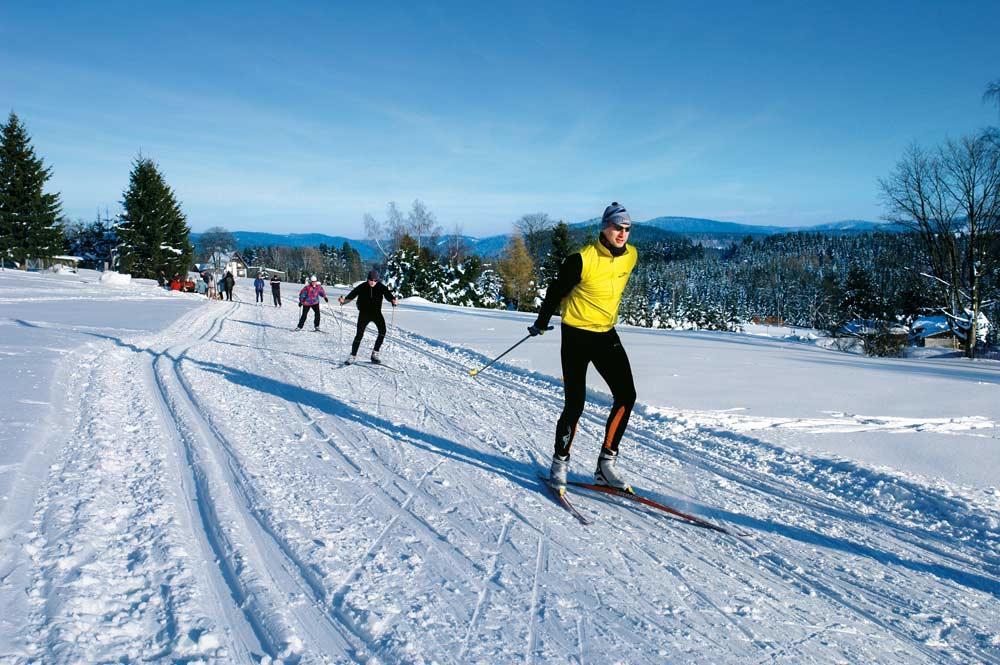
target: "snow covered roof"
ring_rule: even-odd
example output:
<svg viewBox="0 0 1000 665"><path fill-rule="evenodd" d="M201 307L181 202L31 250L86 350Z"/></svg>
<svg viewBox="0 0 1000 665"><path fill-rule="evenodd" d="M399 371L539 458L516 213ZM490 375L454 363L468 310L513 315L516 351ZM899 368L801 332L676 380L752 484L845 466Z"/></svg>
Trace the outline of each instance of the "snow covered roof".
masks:
<svg viewBox="0 0 1000 665"><path fill-rule="evenodd" d="M56 260L68 261L76 263L84 260L80 257L68 255L57 255L49 258Z"/></svg>
<svg viewBox="0 0 1000 665"><path fill-rule="evenodd" d="M912 333L919 338L928 338L950 333L948 318L944 315L937 315L935 316L923 316L914 321L911 327ZM983 312L980 312L977 318L977 325L978 333L980 337L984 336L989 329L991 324ZM971 312L967 310L965 313L971 315Z"/></svg>
<svg viewBox="0 0 1000 665"><path fill-rule="evenodd" d="M872 333L882 329L882 323L870 320L855 320L847 322L843 326L843 330L851 334L862 335ZM910 331L904 326L896 324L891 324L888 331L892 334L899 334L906 335Z"/></svg>
<svg viewBox="0 0 1000 665"><path fill-rule="evenodd" d="M914 335L919 338L927 338L949 333L950 330L947 317L941 315L939 316L932 316L920 317L912 324L911 328Z"/></svg>

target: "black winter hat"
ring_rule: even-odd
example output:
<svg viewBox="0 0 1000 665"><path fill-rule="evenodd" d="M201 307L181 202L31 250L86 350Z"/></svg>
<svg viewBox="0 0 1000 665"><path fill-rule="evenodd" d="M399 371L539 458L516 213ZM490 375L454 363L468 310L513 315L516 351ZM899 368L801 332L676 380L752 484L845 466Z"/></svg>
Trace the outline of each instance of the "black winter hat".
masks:
<svg viewBox="0 0 1000 665"><path fill-rule="evenodd" d="M377 281L379 278L379 274L377 270L373 269L369 271L368 276L368 280L370 280Z"/></svg>

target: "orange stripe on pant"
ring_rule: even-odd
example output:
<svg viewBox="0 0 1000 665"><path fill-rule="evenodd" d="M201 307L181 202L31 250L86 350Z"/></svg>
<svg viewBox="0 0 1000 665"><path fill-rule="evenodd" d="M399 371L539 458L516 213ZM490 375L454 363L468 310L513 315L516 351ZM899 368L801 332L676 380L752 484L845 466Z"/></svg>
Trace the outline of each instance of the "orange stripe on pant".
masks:
<svg viewBox="0 0 1000 665"><path fill-rule="evenodd" d="M621 405L618 409L608 424L606 431L606 435L603 447L610 450L611 448L625 411L625 406Z"/></svg>

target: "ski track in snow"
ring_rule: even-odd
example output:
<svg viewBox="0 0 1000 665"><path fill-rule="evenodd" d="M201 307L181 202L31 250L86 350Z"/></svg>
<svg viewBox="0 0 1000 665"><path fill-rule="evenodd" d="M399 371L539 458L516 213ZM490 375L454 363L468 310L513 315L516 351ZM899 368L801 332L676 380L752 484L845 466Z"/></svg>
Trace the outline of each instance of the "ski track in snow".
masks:
<svg viewBox="0 0 1000 665"><path fill-rule="evenodd" d="M639 490L666 504L751 533L746 539L709 532L615 497L575 491L571 500L594 523L585 528L552 500L536 476L548 468L552 432L563 401L560 381L500 363L472 379L467 372L488 360L473 352L392 327L381 355L394 369L343 365L354 329L354 310L323 308L325 334L292 333L294 310L212 302L186 315L163 333L116 338L104 328L88 329L95 342L65 358L75 378L58 412L73 422L59 428L60 459L50 468L25 547L31 569L24 651L0 656L2 662L95 662L121 659L223 662L523 663L686 662L739 663L1000 663L1000 496L916 481L856 464L786 450L751 437L756 422L637 406L622 445L622 464ZM586 480L598 451L610 400L592 392L574 444L571 478ZM921 424L851 416L848 423L892 430ZM840 416L823 423L770 423L774 426L843 426ZM940 430L978 423L925 423ZM370 329L360 352L366 357L375 333Z"/></svg>

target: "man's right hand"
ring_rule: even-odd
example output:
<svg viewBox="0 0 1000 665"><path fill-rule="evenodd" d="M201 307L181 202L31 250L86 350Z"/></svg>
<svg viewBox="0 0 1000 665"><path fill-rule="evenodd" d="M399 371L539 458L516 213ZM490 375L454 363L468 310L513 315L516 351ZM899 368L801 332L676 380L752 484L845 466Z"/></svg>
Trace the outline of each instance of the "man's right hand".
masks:
<svg viewBox="0 0 1000 665"><path fill-rule="evenodd" d="M531 336L536 336L544 334L544 332L552 330L553 326L549 325L549 326L540 325L540 324L537 320L533 325L528 328L528 331Z"/></svg>
<svg viewBox="0 0 1000 665"><path fill-rule="evenodd" d="M342 305L344 304L345 300L346 299L342 296L339 296L338 299L339 304Z"/></svg>

